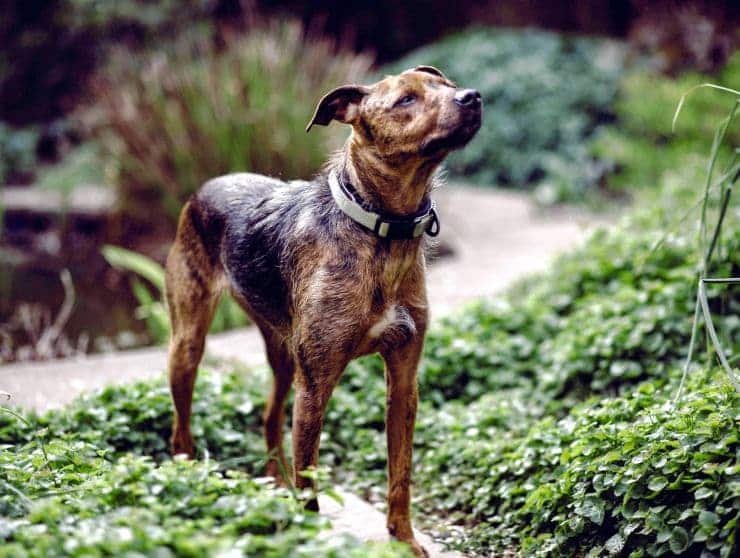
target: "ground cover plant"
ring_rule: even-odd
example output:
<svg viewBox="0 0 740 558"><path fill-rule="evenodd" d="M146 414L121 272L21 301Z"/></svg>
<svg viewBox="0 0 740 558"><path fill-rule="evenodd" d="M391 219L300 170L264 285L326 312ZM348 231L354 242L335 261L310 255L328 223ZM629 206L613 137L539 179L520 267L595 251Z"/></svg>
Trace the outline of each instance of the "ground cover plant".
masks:
<svg viewBox="0 0 740 558"><path fill-rule="evenodd" d="M521 548L527 555L622 554L730 555L735 547L739 492L738 396L702 354L687 383L687 397L675 411L669 405L676 389L691 329L692 283L698 260L686 234L673 234L650 252L664 234L655 219L637 216L613 232L601 232L579 251L561 259L549 275L526 282L502 299L480 303L432 327L419 382L422 396L416 442L415 482L418 508L440 534L468 552L489 553ZM74 444L98 454L108 468L130 459L148 471L160 471L154 462L166 462L171 409L164 381L105 390L62 411L28 419L29 425L5 415L0 431L7 463L16 464L24 452L31 452L35 468L23 474L45 476L38 439L49 446ZM334 467L336 478L373 500L383 497L385 457L383 425L384 384L378 360L366 359L352 366L332 399L322 439L322 462ZM259 421L269 376L252 371L233 374L214 372L201 374L195 400L193 430L203 460L207 454L220 470L237 468L251 475L260 475L265 461ZM712 298L716 322L731 358L739 353L737 296L724 299L718 287ZM740 269L740 230L727 227L712 269L732 275ZM2 506L18 506L27 488L14 475L3 485ZM31 519L24 515L11 521L30 521L5 535L7 543L24 546ZM578 343L577 331L592 342ZM142 487L155 482L144 474Z"/></svg>
<svg viewBox="0 0 740 558"><path fill-rule="evenodd" d="M624 48L614 42L565 36L537 30L502 30L474 28L450 36L438 42L415 51L383 69L388 74L421 64L436 65L457 82L479 90L483 99L485 114L483 125L476 138L465 150L454 154L448 159L447 166L452 174L485 186L539 184L549 201L576 199L604 170L592 161L588 151L588 141L597 127L613 118L613 105L624 64Z"/></svg>
<svg viewBox="0 0 740 558"><path fill-rule="evenodd" d="M164 386L138 385L104 392L61 412L27 419L8 412L2 414L0 440L0 557L17 557L141 555L152 556L311 556L339 558L344 556L385 558L410 555L405 548L393 543L363 543L350 536L326 538L327 520L302 508L307 495L276 487L258 474L265 457L259 452L256 433L245 436L239 426L254 429L259 422L244 382L235 376L213 376L207 379L203 403L226 409L225 415L199 423L198 436L202 443L207 436L201 428L207 426L215 449L239 442L230 452L237 458L228 464L229 451L217 453L226 459L219 462L206 458L193 462L165 459L165 440L169 419L169 395ZM200 407L203 419L212 409ZM252 459L252 464L240 460L245 456Z"/></svg>

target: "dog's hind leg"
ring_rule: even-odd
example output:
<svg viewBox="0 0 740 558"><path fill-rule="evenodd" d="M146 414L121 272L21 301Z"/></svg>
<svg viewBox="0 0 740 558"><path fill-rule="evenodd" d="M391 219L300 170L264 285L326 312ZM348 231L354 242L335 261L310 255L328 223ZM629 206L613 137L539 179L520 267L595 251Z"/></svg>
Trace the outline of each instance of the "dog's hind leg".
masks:
<svg viewBox="0 0 740 558"><path fill-rule="evenodd" d="M288 482L290 475L283 448L283 434L285 413L284 408L285 401L292 385L294 372L294 360L281 339L264 329L262 331L269 363L273 370L273 386L263 415L265 436L268 454L268 461L266 469L267 474L282 482Z"/></svg>
<svg viewBox="0 0 740 558"><path fill-rule="evenodd" d="M186 454L192 458L195 450L190 428L191 404L198 366L202 357L207 333L220 292L216 271L191 220L190 208L187 204L182 212L175 241L167 259L166 270L166 292L172 332L169 348L169 382L174 405L174 419L171 440L171 454Z"/></svg>

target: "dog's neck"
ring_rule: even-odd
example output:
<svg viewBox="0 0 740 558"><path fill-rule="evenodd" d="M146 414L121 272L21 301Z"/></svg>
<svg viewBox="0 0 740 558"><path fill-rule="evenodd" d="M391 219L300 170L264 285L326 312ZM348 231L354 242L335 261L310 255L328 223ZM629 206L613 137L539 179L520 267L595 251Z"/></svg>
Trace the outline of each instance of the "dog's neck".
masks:
<svg viewBox="0 0 740 558"><path fill-rule="evenodd" d="M414 215L425 202L431 192L435 172L442 159L433 161L411 158L396 164L390 164L376 154L373 150L369 150L350 137L336 164L336 171L346 173L346 177L362 199L376 211L397 216Z"/></svg>

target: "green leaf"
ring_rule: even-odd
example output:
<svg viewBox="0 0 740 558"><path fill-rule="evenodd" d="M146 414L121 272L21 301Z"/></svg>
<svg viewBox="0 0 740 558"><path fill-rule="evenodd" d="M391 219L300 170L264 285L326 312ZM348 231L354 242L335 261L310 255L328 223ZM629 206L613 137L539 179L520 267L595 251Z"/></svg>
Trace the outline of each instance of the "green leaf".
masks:
<svg viewBox="0 0 740 558"><path fill-rule="evenodd" d="M679 554L685 551L688 547L690 543L689 535L685 529L681 527L676 527L672 530L669 543L672 552Z"/></svg>
<svg viewBox="0 0 740 558"><path fill-rule="evenodd" d="M698 521L701 526L707 529L713 528L720 522L720 518L715 512L704 510L700 512L698 517Z"/></svg>
<svg viewBox="0 0 740 558"><path fill-rule="evenodd" d="M605 504L600 498L593 496L587 496L581 504L576 507L576 513L581 516L588 518L594 523L598 525L603 524Z"/></svg>
<svg viewBox="0 0 740 558"><path fill-rule="evenodd" d="M648 484L648 488L654 492L659 492L669 484L669 482L667 478L663 476L652 476Z"/></svg>
<svg viewBox="0 0 740 558"><path fill-rule="evenodd" d="M624 546L625 542L621 534L616 533L607 540L605 544L605 547L608 553L613 555L621 552Z"/></svg>
<svg viewBox="0 0 740 558"><path fill-rule="evenodd" d="M164 292L165 285L164 270L160 264L147 256L116 246L110 245L105 245L101 250L101 252L110 265L124 270L131 271L146 279L156 287L160 292Z"/></svg>

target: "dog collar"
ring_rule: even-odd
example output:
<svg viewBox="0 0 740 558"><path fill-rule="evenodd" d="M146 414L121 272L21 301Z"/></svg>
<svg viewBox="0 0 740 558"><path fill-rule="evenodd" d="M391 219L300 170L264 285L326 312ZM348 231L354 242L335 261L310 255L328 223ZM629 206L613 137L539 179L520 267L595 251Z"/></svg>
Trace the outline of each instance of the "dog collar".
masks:
<svg viewBox="0 0 740 558"><path fill-rule="evenodd" d="M342 212L359 224L382 238L395 239L410 239L417 238L426 232L429 236L434 237L439 234L440 225L435 202L430 200L426 202L424 208L412 216L401 218L383 215L364 209L353 194L340 178L334 170L329 173L329 184L333 199Z"/></svg>

